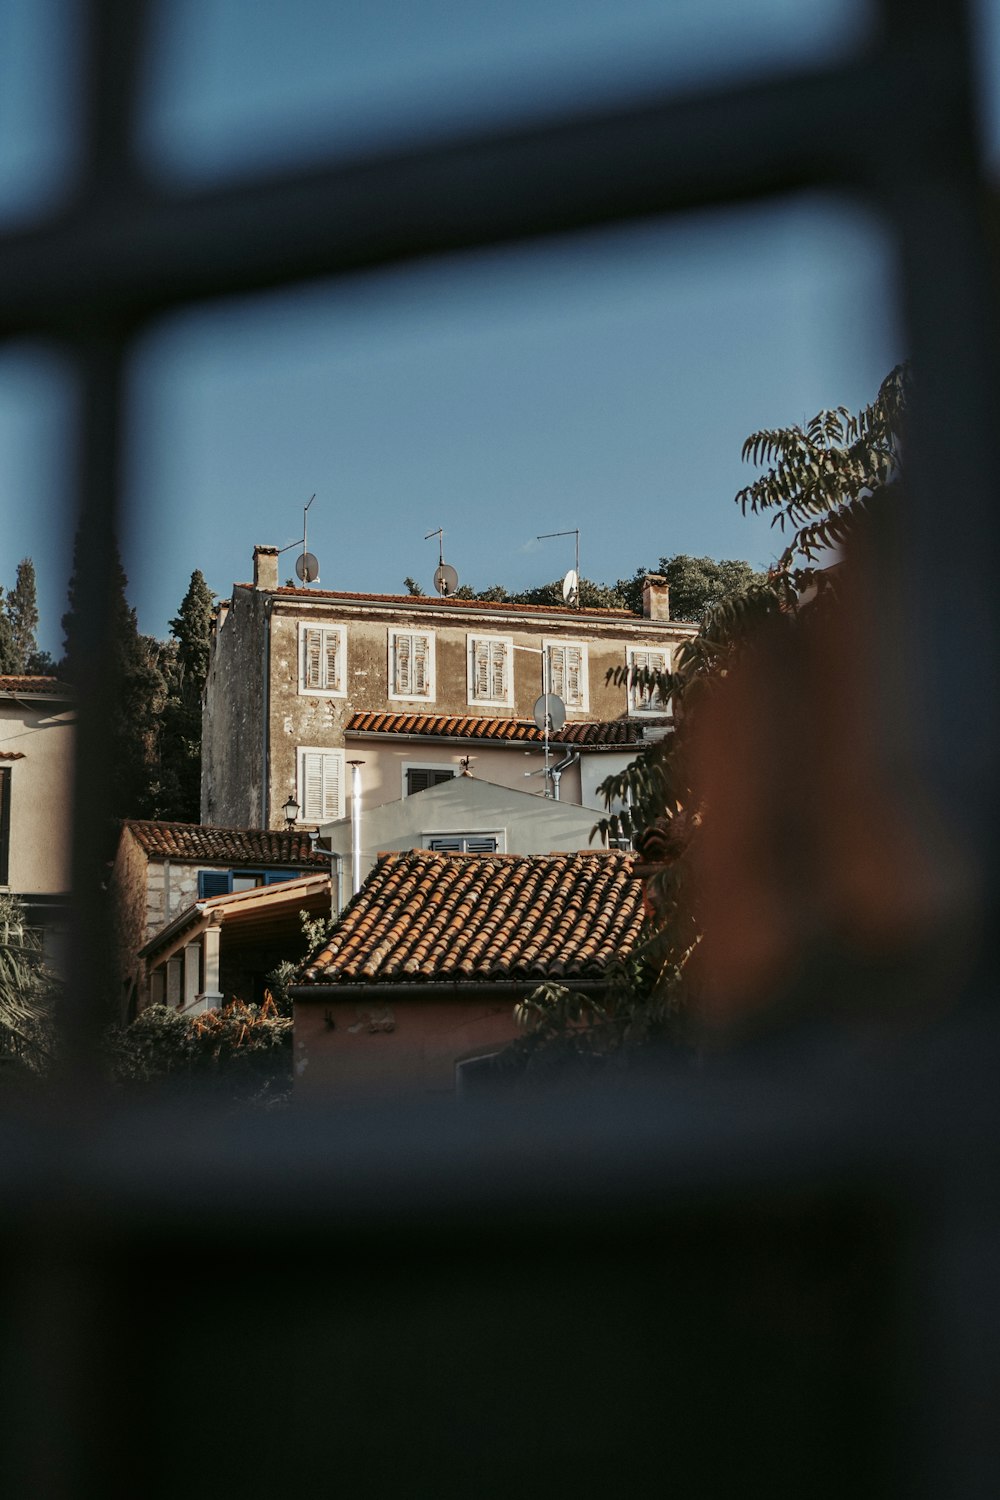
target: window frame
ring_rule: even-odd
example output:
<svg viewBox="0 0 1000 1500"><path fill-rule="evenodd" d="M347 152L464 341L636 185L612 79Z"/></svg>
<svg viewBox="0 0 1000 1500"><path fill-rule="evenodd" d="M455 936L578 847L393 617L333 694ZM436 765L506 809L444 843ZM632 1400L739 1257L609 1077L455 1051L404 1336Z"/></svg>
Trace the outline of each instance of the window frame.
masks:
<svg viewBox="0 0 1000 1500"><path fill-rule="evenodd" d="M554 649L563 650L574 647L581 651L580 674L582 689L582 702L572 704L568 702L564 693L558 693L564 704L568 713L590 714L589 669L589 643L575 638L544 638L543 642L545 679L549 694L557 694L557 690L553 682L551 654Z"/></svg>
<svg viewBox="0 0 1000 1500"><path fill-rule="evenodd" d="M344 624L318 624L302 619L298 623L297 655L298 663L298 695L326 698L345 698L347 694L347 633ZM336 688L325 687L315 688L306 685L307 636L309 631L320 631L324 637L330 633L338 638L337 648L340 686Z"/></svg>
<svg viewBox="0 0 1000 1500"><path fill-rule="evenodd" d="M666 659L665 673L671 672L672 648L668 645L656 645L650 644L628 645L626 658L628 671L627 692L627 708L630 715L646 717L673 717L672 700L641 703L636 700L636 687L633 681L635 655L639 653L648 655L652 653L662 654Z"/></svg>
<svg viewBox="0 0 1000 1500"><path fill-rule="evenodd" d="M346 796L345 780L346 774L346 752L343 747L300 745L296 747L296 795L300 805L300 819L303 824L322 824L339 821L345 816ZM335 758L339 764L337 810L333 815L320 814L315 816L309 811L306 781L306 756L317 755Z"/></svg>
<svg viewBox="0 0 1000 1500"><path fill-rule="evenodd" d="M435 631L427 629L400 627L390 627L388 631L387 656L388 691L387 696L390 701L421 703L432 703L436 701L436 664ZM397 674L397 640L407 636L411 638L423 636L427 643L426 671L427 675L427 692L422 694L398 692L396 688Z"/></svg>
<svg viewBox="0 0 1000 1500"><path fill-rule="evenodd" d="M483 632L468 632L466 647L467 685L467 703L471 706L514 709L514 636ZM476 668L475 663L476 648L479 643L503 645L506 652L505 675L506 691L503 697L490 696L478 697L475 691Z"/></svg>
<svg viewBox="0 0 1000 1500"><path fill-rule="evenodd" d="M197 876L198 900L207 900L219 895L236 893L235 880L256 877L254 885L243 889L260 889L294 879L302 872L296 871L281 871L265 868L244 868L234 867L227 870L206 867L198 869ZM207 892L203 889L205 876L224 878L227 882L225 890Z"/></svg>
<svg viewBox="0 0 1000 1500"><path fill-rule="evenodd" d="M412 795L419 795L419 792L412 792L408 790L408 777L410 772L416 770L440 773L449 772L451 779L457 779L459 773L457 766L453 763L435 763L420 761L404 761L401 768L401 779L402 795L404 799ZM438 784L444 784L443 780Z"/></svg>

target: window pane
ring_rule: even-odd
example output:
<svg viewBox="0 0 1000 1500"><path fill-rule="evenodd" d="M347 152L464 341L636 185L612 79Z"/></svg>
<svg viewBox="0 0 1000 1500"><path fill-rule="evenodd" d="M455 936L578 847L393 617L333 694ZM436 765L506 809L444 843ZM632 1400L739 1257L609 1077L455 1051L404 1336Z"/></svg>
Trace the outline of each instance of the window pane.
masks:
<svg viewBox="0 0 1000 1500"><path fill-rule="evenodd" d="M654 86L679 87L712 78L784 68L809 59L827 59L861 41L869 20L867 0L618 0L615 5L589 0L412 0L360 0L330 6L323 0L286 0L280 5L245 5L236 0L162 0L145 138L151 158L163 169L204 178L331 150L350 152L396 137L406 142L484 120L509 120L526 113L538 116Z"/></svg>
<svg viewBox="0 0 1000 1500"><path fill-rule="evenodd" d="M44 351L12 346L0 353L0 511L3 545L0 554L0 586L7 590L15 586L18 563L27 557L34 565L39 621L36 634L38 647L58 662L63 652L62 617L66 610L75 521L68 502L72 455L70 436L73 407L68 372L60 362Z"/></svg>
<svg viewBox="0 0 1000 1500"><path fill-rule="evenodd" d="M67 187L75 165L77 133L74 127L80 80L75 68L79 61L77 38L79 7L75 0L0 0L0 222L15 220L48 207Z"/></svg>

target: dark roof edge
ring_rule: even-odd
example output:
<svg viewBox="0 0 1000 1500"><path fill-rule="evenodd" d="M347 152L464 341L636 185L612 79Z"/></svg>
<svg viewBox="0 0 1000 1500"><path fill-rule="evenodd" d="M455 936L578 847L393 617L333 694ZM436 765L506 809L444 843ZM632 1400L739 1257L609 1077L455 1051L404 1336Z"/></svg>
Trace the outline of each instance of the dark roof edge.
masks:
<svg viewBox="0 0 1000 1500"><path fill-rule="evenodd" d="M293 1000L306 1000L413 999L434 992L438 998L443 992L446 998L507 998L513 1000L529 996L544 984L559 983L572 990L586 992L606 990L610 981L610 973L607 977L541 976L531 979L477 981L472 979L457 981L431 978L400 982L381 981L369 983L360 982L301 984L290 986L288 992Z"/></svg>

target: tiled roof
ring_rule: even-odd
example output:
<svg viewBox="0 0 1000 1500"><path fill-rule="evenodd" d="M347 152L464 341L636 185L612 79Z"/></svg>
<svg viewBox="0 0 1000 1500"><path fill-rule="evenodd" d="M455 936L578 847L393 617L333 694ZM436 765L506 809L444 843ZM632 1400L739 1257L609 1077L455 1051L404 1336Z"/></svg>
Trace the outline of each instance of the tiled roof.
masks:
<svg viewBox="0 0 1000 1500"><path fill-rule="evenodd" d="M0 761L12 761L25 758L24 752L12 751L0 751Z"/></svg>
<svg viewBox="0 0 1000 1500"><path fill-rule="evenodd" d="M345 733L359 735L399 735L542 744L545 736L532 720L398 712L357 712L350 717ZM566 723L562 729L550 735L550 743L576 745L588 748L630 746L642 743L644 721L626 718L611 721Z"/></svg>
<svg viewBox="0 0 1000 1500"><path fill-rule="evenodd" d="M533 614L559 614L568 616L603 617L619 620L642 620L642 616L626 608L586 607L579 608L561 604L532 605L508 601L496 601L427 595L394 595L337 591L286 586L267 591L278 597L293 599L324 599L335 603L339 601L384 604L412 608L430 607L490 612L494 611ZM236 587L253 588L252 584L246 583Z"/></svg>
<svg viewBox="0 0 1000 1500"><path fill-rule="evenodd" d="M67 698L74 696L74 689L54 676L32 675L1 675L0 680L0 693L13 695L36 696L40 695Z"/></svg>
<svg viewBox="0 0 1000 1500"><path fill-rule="evenodd" d="M184 823L146 820L126 820L123 826L128 828L148 856L218 865L253 866L291 865L328 867L327 858L312 851L307 834L300 830L259 830L229 829Z"/></svg>
<svg viewBox="0 0 1000 1500"><path fill-rule="evenodd" d="M480 981L570 981L604 978L611 963L635 947L642 919L642 887L631 856L617 853L578 852L545 856L474 856L415 850L384 855L331 934L304 969L304 983L388 983L417 984Z"/></svg>

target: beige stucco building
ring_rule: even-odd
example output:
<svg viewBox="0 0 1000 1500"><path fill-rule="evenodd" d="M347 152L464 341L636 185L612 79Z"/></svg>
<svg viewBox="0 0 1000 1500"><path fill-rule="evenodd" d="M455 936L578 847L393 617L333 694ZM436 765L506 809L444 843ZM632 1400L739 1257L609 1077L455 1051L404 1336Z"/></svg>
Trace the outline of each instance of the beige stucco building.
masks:
<svg viewBox="0 0 1000 1500"><path fill-rule="evenodd" d="M558 770L560 799L599 808L598 783L632 757L644 737L667 731L670 714L632 685L607 680L613 668L669 668L673 653L696 627L670 620L668 587L654 576L646 582L643 615L621 610L502 604L452 598L371 595L279 586L277 548L255 548L253 583L238 584L218 615L206 688L202 769L202 823L235 827L280 828L289 796L298 803L301 823L320 826L346 815L350 761L361 759L363 803L367 810L469 770L491 783L543 796L557 784L542 773L546 750L532 713L544 686L566 704L566 725L550 739L548 763Z"/></svg>
<svg viewBox="0 0 1000 1500"><path fill-rule="evenodd" d="M75 709L72 688L50 676L1 676L0 681L0 889L20 896L32 924L42 930L47 960L57 968L63 967L63 941L68 925Z"/></svg>

